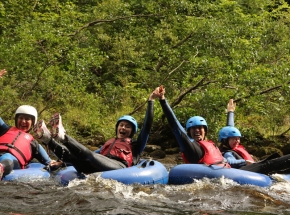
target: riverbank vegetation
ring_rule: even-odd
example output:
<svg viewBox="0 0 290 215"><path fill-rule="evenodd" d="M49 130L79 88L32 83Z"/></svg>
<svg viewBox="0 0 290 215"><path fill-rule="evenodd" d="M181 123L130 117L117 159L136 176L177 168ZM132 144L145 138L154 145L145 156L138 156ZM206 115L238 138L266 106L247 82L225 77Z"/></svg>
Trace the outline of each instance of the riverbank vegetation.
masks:
<svg viewBox="0 0 290 215"><path fill-rule="evenodd" d="M130 114L138 120L140 127L145 114L146 101L153 89L162 84L166 89L166 97L181 122L185 123L190 116L201 115L207 120L209 127L209 138L217 141L218 130L226 124L226 104L231 97L236 101L235 124L241 131L245 138L245 145L257 153L263 151L258 157L276 150L282 153L290 153L287 146L290 127L290 70L290 39L290 25L289 2L272 0L205 0L201 1L191 0L174 1L170 0L139 1L121 0L54 0L48 1L26 0L8 0L0 2L0 68L8 71L4 78L0 80L1 98L0 116L10 125L14 124L13 115L18 105L31 104L39 110L39 117L47 121L54 112L61 112L68 133L86 144L103 141L115 134L115 121L123 114ZM160 106L156 100L154 124L149 142L170 147L177 146L163 116Z"/></svg>

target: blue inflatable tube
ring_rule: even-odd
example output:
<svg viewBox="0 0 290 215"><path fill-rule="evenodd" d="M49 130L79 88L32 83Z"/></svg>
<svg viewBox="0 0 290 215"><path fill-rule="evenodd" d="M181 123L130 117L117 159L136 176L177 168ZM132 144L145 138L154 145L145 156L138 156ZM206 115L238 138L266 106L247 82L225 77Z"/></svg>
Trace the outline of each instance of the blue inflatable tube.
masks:
<svg viewBox="0 0 290 215"><path fill-rule="evenodd" d="M96 173L93 173L93 175L99 176L105 179L112 179L127 185L137 183L144 185L155 184L168 184L168 172L164 165L157 161L153 160L141 160L138 165L127 168ZM86 176L77 172L73 166L69 166L59 171L58 172L55 177L63 185L67 185L72 180L77 178L82 179L86 178Z"/></svg>
<svg viewBox="0 0 290 215"><path fill-rule="evenodd" d="M208 166L201 164L182 164L174 167L169 171L169 184L173 184L177 185L193 183L194 179L211 178L209 179L224 177L232 180L242 185L246 184L259 186L262 187L266 187L271 186L273 182L272 178L266 175L248 171L238 169L230 168L224 168L220 166L214 166L216 165Z"/></svg>
<svg viewBox="0 0 290 215"><path fill-rule="evenodd" d="M49 179L50 177L50 173L46 170L43 168L46 167L42 164L38 163L29 163L31 164L27 165L27 168L23 169L16 169L14 170L9 174L2 178L3 181L25 181L39 179Z"/></svg>

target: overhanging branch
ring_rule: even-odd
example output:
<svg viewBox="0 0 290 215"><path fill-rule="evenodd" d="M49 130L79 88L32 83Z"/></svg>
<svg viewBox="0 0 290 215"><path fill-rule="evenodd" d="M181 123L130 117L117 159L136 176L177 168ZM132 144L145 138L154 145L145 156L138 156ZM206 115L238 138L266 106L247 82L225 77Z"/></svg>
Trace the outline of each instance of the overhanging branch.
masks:
<svg viewBox="0 0 290 215"><path fill-rule="evenodd" d="M88 23L81 27L72 34L68 36L74 36L76 35L81 31L86 28L100 24L105 23L110 23L120 20L128 19L132 18L149 17L161 16L156 14L151 14L147 15L139 14L140 15L135 15L119 17L112 19L106 19L108 20L104 19L96 20Z"/></svg>

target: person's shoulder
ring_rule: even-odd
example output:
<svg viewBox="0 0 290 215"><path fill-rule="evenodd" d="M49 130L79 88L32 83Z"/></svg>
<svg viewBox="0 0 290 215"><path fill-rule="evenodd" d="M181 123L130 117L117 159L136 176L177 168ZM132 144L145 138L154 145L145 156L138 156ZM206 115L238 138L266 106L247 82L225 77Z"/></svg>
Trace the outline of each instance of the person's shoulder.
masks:
<svg viewBox="0 0 290 215"><path fill-rule="evenodd" d="M207 140L202 140L209 143L215 144L216 143L212 140L206 139Z"/></svg>

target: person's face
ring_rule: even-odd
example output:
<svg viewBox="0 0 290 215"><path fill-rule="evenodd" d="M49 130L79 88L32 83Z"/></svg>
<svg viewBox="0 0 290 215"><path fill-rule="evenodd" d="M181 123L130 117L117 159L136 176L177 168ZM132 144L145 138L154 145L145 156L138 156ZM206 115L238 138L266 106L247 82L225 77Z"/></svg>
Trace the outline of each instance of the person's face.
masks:
<svg viewBox="0 0 290 215"><path fill-rule="evenodd" d="M31 129L33 121L33 120L32 116L24 114L20 114L17 119L16 123L16 127L21 130L25 132L27 132Z"/></svg>
<svg viewBox="0 0 290 215"><path fill-rule="evenodd" d="M133 128L133 127L132 123L129 122L125 120L121 121L120 121L117 128L117 138L129 138L132 132Z"/></svg>
<svg viewBox="0 0 290 215"><path fill-rule="evenodd" d="M228 139L230 148L232 149L236 147L240 144L240 137L229 137Z"/></svg>
<svg viewBox="0 0 290 215"><path fill-rule="evenodd" d="M190 128L189 131L191 137L197 142L205 139L206 132L204 126L194 126Z"/></svg>

